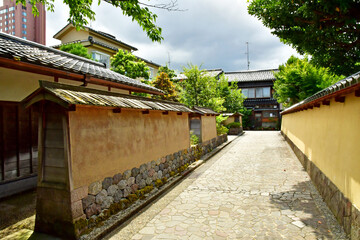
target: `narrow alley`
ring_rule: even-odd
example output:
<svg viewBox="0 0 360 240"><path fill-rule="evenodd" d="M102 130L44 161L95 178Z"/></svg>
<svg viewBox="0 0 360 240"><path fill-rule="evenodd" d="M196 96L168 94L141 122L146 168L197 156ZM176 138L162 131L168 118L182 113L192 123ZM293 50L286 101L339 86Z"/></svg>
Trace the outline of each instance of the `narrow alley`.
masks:
<svg viewBox="0 0 360 240"><path fill-rule="evenodd" d="M193 172L183 181L171 190L159 200L110 234L105 238L110 240L125 239L346 239L345 235L333 216L321 199L309 177L292 151L279 132L271 131L249 131L237 138L219 153Z"/></svg>

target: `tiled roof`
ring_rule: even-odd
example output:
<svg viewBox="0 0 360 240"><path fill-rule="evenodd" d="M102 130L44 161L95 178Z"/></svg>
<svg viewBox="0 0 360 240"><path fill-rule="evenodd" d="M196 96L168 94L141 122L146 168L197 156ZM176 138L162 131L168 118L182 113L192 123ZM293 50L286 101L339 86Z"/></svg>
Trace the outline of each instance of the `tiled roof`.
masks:
<svg viewBox="0 0 360 240"><path fill-rule="evenodd" d="M195 106L194 108L193 106L193 110L197 113L201 114L202 115L209 114L213 114L218 115L220 114L216 112L209 108Z"/></svg>
<svg viewBox="0 0 360 240"><path fill-rule="evenodd" d="M345 78L330 86L318 92L311 96L296 104L295 104L281 112L281 114L283 114L291 111L302 106L316 101L316 100L325 98L328 96L335 94L340 91L347 88L352 87L356 85L360 85L360 72L358 72L354 74Z"/></svg>
<svg viewBox="0 0 360 240"><path fill-rule="evenodd" d="M65 105L69 106L72 105L85 105L118 108L126 108L150 110L172 111L179 112L194 112L183 104L169 101L158 100L142 97L111 92L91 89L83 87L72 86L53 82L44 81L40 81L40 88L24 100L25 105L33 99L36 95L46 93L56 97Z"/></svg>
<svg viewBox="0 0 360 240"><path fill-rule="evenodd" d="M89 42L87 43L99 45L112 50L117 51L118 51L118 48L114 47L109 45L93 39L89 40L90 39L86 39L82 40L76 40L62 44L60 44L52 46L50 47L58 49L62 46L75 43L84 43Z"/></svg>
<svg viewBox="0 0 360 240"><path fill-rule="evenodd" d="M52 48L44 46L40 44L25 40L17 37L2 33L0 33L0 57L12 59L15 59L22 62L26 62L55 69L62 70L69 72L89 75L99 79L101 79L134 87L160 93L163 91L135 80L105 68L103 64L98 62L94 61Z"/></svg>
<svg viewBox="0 0 360 240"><path fill-rule="evenodd" d="M205 76L212 77L216 77L222 73L223 73L223 70L221 69L215 69L211 70L204 70L203 73ZM182 73L180 74L179 74L175 77L172 79L176 80L180 80L187 79L186 75Z"/></svg>
<svg viewBox="0 0 360 240"><path fill-rule="evenodd" d="M249 71L229 72L225 72L225 76L227 77L229 82L245 82L260 81L264 81L275 80L274 73L274 72L278 72L278 69L271 69L267 70L260 70L252 71L254 70Z"/></svg>
<svg viewBox="0 0 360 240"><path fill-rule="evenodd" d="M130 48L135 51L138 50L137 48L132 46L117 39L116 38L116 37L110 34L100 31L94 29L90 27L84 26L84 28L87 28L91 33L91 31L98 34L117 42L118 43L126 46ZM75 27L70 23L65 26L59 31L55 34L54 35L53 37L56 38L56 36L62 32L62 31L68 27Z"/></svg>

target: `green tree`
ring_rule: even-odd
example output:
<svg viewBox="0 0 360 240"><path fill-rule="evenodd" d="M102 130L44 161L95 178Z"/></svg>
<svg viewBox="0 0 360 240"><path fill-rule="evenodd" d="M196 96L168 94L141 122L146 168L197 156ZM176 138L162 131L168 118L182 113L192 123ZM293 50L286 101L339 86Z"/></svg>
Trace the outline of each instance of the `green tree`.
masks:
<svg viewBox="0 0 360 240"><path fill-rule="evenodd" d="M151 12L148 7L155 7L164 8L168 10L172 10L172 6L164 4L153 5L142 3L137 0L104 0L113 6L121 9L123 15L127 16L132 18L132 20L137 22L147 34L148 37L153 41L161 42L162 38L163 39L161 35L162 29L154 24L156 23L157 15ZM90 21L95 21L95 12L91 10L91 6L94 0L79 0L75 1L63 0L63 1L69 8L69 15L68 22L73 24L79 30L83 26L87 25ZM54 11L54 0L28 0L32 6L32 12L36 17L39 13L36 4L39 3L43 4L48 11ZM27 0L16 0L16 4L20 3L26 6ZM98 3L100 6L101 1L99 0ZM174 6L176 7L176 3Z"/></svg>
<svg viewBox="0 0 360 240"><path fill-rule="evenodd" d="M196 65L189 64L187 68L185 66L183 69L186 79L182 80L179 84L182 88L180 94L180 101L189 107L199 106L202 107L209 107L216 111L221 111L224 109L222 105L223 105L224 99L217 95L217 80L214 78L204 74L204 70L202 70Z"/></svg>
<svg viewBox="0 0 360 240"><path fill-rule="evenodd" d="M77 43L74 43L70 44L62 45L60 48L61 51L69 52L69 53L83 57L89 59L93 60L91 56L88 53L88 52L87 48L82 45L83 44Z"/></svg>
<svg viewBox="0 0 360 240"><path fill-rule="evenodd" d="M244 95L243 95L235 82L231 82L229 85L228 79L224 76L226 75L222 74L219 79L217 83L217 91L218 91L217 95L224 99L223 107L225 108L227 112L236 113L234 112L239 112L241 111L243 107Z"/></svg>
<svg viewBox="0 0 360 240"><path fill-rule="evenodd" d="M276 79L274 84L275 94L275 98L279 101L277 102L283 103L285 107L290 106L306 98L327 87L343 78L343 76L337 76L330 73L329 69L321 67L316 67L310 63L307 57L301 59L291 56L285 64L279 66L279 72L274 74Z"/></svg>
<svg viewBox="0 0 360 240"><path fill-rule="evenodd" d="M161 72L152 83L152 87L153 86L164 91L165 94L163 95L153 95L153 98L167 100L173 101L177 101L177 95L176 88L172 81L170 79L167 73L163 72Z"/></svg>
<svg viewBox="0 0 360 240"><path fill-rule="evenodd" d="M283 42L292 46L301 54L307 53L311 55L314 63L320 66L329 67L332 72L339 74L350 75L360 70L360 65L358 64L360 60L360 30L359 26L360 6L360 2L352 0L319 0L315 1L309 0L252 0L248 8L248 12L261 20L266 27L272 29L272 33L280 38Z"/></svg>
<svg viewBox="0 0 360 240"><path fill-rule="evenodd" d="M112 57L111 58L111 70L134 79L137 78L143 78L147 80L148 80L150 76L149 69L145 63L145 62L138 59L134 55L129 52L125 50L119 49L119 51Z"/></svg>
<svg viewBox="0 0 360 240"><path fill-rule="evenodd" d="M175 76L176 78L176 74L175 71L171 69L166 65L167 66L160 66L157 74L160 75L162 73L166 73L170 79L171 81Z"/></svg>

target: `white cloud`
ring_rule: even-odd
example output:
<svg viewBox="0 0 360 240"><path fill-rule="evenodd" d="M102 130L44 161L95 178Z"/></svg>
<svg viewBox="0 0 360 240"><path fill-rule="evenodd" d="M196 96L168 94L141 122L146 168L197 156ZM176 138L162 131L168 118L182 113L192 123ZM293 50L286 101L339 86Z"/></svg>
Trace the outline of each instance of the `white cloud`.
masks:
<svg viewBox="0 0 360 240"><path fill-rule="evenodd" d="M135 54L159 64L165 64L168 60L168 52L170 55L171 67L179 70L190 62L198 65L203 64L203 68L211 69L216 68L221 68L227 71L247 70L246 51L245 41L250 43L250 69L262 69L275 68L286 61L292 54L296 54L296 51L280 42L278 38L272 35L270 30L263 26L261 22L247 13L247 1L221 0L182 0L178 2L180 8L189 10L181 12L170 12L157 9L152 10L158 15L157 24L162 27L164 40L161 44L151 42L136 22L132 22L130 18L123 16L121 9L117 9L104 2L99 6L94 4L93 9L96 13L96 21L91 24L93 28L115 35L120 40L140 49ZM58 42L51 39L54 34L67 24L68 10L60 3L55 0L55 13L48 13L47 22L47 45L57 44Z"/></svg>

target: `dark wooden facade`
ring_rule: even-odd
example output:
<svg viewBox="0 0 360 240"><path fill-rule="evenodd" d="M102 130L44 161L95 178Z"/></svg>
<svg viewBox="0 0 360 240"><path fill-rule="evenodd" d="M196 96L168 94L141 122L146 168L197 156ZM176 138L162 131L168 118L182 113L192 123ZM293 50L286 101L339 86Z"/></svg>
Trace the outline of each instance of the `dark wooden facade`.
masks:
<svg viewBox="0 0 360 240"><path fill-rule="evenodd" d="M1 179L0 184L21 178L33 175L37 173L38 159L38 122L39 112L37 108L35 107L31 109L25 109L17 102L2 102L0 104L0 133L1 137L0 142L0 165Z"/></svg>

